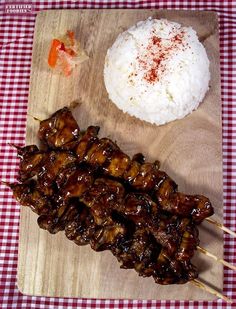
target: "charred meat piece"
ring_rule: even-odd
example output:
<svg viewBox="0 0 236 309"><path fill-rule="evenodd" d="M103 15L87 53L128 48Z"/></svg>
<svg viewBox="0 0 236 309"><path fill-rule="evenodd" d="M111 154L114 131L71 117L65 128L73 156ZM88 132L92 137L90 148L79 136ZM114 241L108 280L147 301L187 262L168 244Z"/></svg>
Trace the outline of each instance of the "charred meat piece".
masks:
<svg viewBox="0 0 236 309"><path fill-rule="evenodd" d="M94 181L90 171L82 168L77 167L77 168L66 169L67 171L71 171L71 173L67 175L67 179L64 182L63 186L58 189L58 186L53 192L54 203L58 205L56 211L48 216L43 216L39 217L38 222L41 228L47 229L50 233L55 233L60 230L64 230L65 226L70 223L70 217L73 221L74 216L76 216L79 207L81 208L82 203L70 203L77 198L78 202L78 197L82 196L83 193L88 190ZM51 189L53 190L53 186Z"/></svg>
<svg viewBox="0 0 236 309"><path fill-rule="evenodd" d="M161 252L158 257L157 260L155 271L153 277L156 283L163 284L161 285L174 284L183 284L198 277L197 271L195 266L191 264L190 260L181 262L177 260L173 259L170 259L166 253L162 248Z"/></svg>
<svg viewBox="0 0 236 309"><path fill-rule="evenodd" d="M146 277L153 276L156 282L162 284L184 283L197 277L196 269L192 266L190 262L182 262L168 257L163 249L147 231L137 226L134 233L131 237L122 239L118 245L112 248L112 252L121 264L121 268L134 268L140 276Z"/></svg>
<svg viewBox="0 0 236 309"><path fill-rule="evenodd" d="M200 195L187 195L179 192L175 192L169 195L167 199L163 198L157 191L155 194L160 206L165 210L174 214L182 216L187 216L192 218L196 223L200 223L206 218L214 214L214 211L209 199L204 196Z"/></svg>
<svg viewBox="0 0 236 309"><path fill-rule="evenodd" d="M84 192L88 192L94 181L94 178L90 170L79 167L75 168L77 169L73 169L71 173L67 175L67 178L64 184L61 188L60 193L60 198L65 202L72 198L78 197L79 199L83 194Z"/></svg>
<svg viewBox="0 0 236 309"><path fill-rule="evenodd" d="M190 229L189 225L186 230L184 232L182 236L181 242L179 245L177 253L175 254L175 258L178 260L183 261L187 261L194 256L194 253L196 249L197 245L199 245L198 232L198 231L195 226L192 226Z"/></svg>
<svg viewBox="0 0 236 309"><path fill-rule="evenodd" d="M116 150L118 150L118 146L109 139L105 138L100 139L96 138L96 142L88 144L87 148L87 152L84 154L83 159L85 161L96 167L101 167L107 164L107 161L109 165L109 159ZM81 146L79 143L77 149L79 150Z"/></svg>
<svg viewBox="0 0 236 309"><path fill-rule="evenodd" d="M94 234L95 229L95 225L93 217L90 212L88 208L77 199L73 198L65 204L60 198L56 201L54 201L57 205L52 212L42 215L38 217L38 223L41 228L46 230L53 234L54 234L60 231L65 230L66 236L71 240L80 245L88 244Z"/></svg>
<svg viewBox="0 0 236 309"><path fill-rule="evenodd" d="M91 211L94 217L95 221L98 225L105 225L103 224L109 225L111 218L113 210L119 211L122 206L122 201L125 191L123 186L119 182L112 180L104 178L97 178L92 187L83 194L80 199L87 207L91 208Z"/></svg>
<svg viewBox="0 0 236 309"><path fill-rule="evenodd" d="M154 238L144 229L139 227L135 227L133 232L131 235L127 235L120 241L118 245L112 248L112 253L116 256L118 260L121 264L121 268L136 268L139 274L143 276L151 276L154 272L153 267L161 250L161 246L157 243L156 243Z"/></svg>
<svg viewBox="0 0 236 309"><path fill-rule="evenodd" d="M196 249L199 244L199 240L198 236L199 236L198 230L195 224L188 218L184 218L173 216L172 217L160 220L159 221L157 226L151 226L149 229L155 238L157 242L161 244L165 252L168 257L172 257L174 256L176 260L183 262L191 259L194 255Z"/></svg>
<svg viewBox="0 0 236 309"><path fill-rule="evenodd" d="M10 187L12 189L14 198L18 201L20 205L30 207L33 211L39 215L45 214L51 212L53 208L50 199L42 193L39 189L35 180L31 179L31 180L27 182L22 184L20 183L11 184Z"/></svg>
<svg viewBox="0 0 236 309"><path fill-rule="evenodd" d="M55 148L61 147L75 140L79 137L80 129L71 112L67 107L66 107L54 113L50 118L40 122L40 126L38 134L39 139L45 144L54 149Z"/></svg>
<svg viewBox="0 0 236 309"><path fill-rule="evenodd" d="M108 250L116 246L120 239L122 239L126 233L126 229L125 226L119 223L115 222L112 223L110 219L110 224L108 225L101 226L97 227L96 232L95 230L94 236L91 240L90 244L92 249L96 251L99 251Z"/></svg>
<svg viewBox="0 0 236 309"><path fill-rule="evenodd" d="M77 202L77 215L71 221L66 223L65 230L66 237L70 240L74 241L77 245L84 245L89 244L92 239L94 235L96 226L94 222L93 216L92 216L90 211L86 206L81 203Z"/></svg>
<svg viewBox="0 0 236 309"><path fill-rule="evenodd" d="M130 158L125 154L120 151L121 150L118 150L114 151L110 160L108 161L105 162L107 163L103 166L103 170L105 174L118 178L122 178L125 172L129 166L130 162Z"/></svg>
<svg viewBox="0 0 236 309"><path fill-rule="evenodd" d="M65 204L61 201L61 205L56 208L52 213L44 215L39 216L38 221L37 220L39 227L48 231L53 234L54 234L65 229L66 224L68 224L71 220L72 222L74 218L77 214L77 208L75 205L68 203L69 204Z"/></svg>
<svg viewBox="0 0 236 309"><path fill-rule="evenodd" d="M131 161L130 167L129 168L124 176L124 179L129 182L129 184L137 190L139 190L145 192L151 192L155 186L159 172L158 168L156 164L149 163L145 163L141 164L135 161Z"/></svg>
<svg viewBox="0 0 236 309"><path fill-rule="evenodd" d="M75 155L71 152L67 151L50 151L44 159L44 161L37 175L40 188L44 191L46 195L51 195L53 194L53 190L52 186L55 185L55 182L58 175L61 171L71 166L75 163L76 159Z"/></svg>
<svg viewBox="0 0 236 309"><path fill-rule="evenodd" d="M157 219L160 214L160 212L157 205L147 194L139 193L128 193L125 197L124 203L124 207L123 211L125 215L126 216L130 219L136 223L134 224L146 226L150 223L148 222L149 218L154 222L156 221L157 223Z"/></svg>
<svg viewBox="0 0 236 309"><path fill-rule="evenodd" d="M77 160L77 158L75 154L69 151L61 150L63 151L46 151L48 152L39 151L38 147L34 145L23 147L22 148L18 147L18 156L20 157L19 180L22 182L35 176L37 176L38 181L38 185L43 193L47 195L52 195L52 189L51 187L60 173L69 167L72 167Z"/></svg>
<svg viewBox="0 0 236 309"><path fill-rule="evenodd" d="M17 153L20 160L19 172L18 179L22 182L36 175L39 171L41 167L41 165L46 155L44 152L40 151L36 145L31 145L20 148L22 147L17 147Z"/></svg>
<svg viewBox="0 0 236 309"><path fill-rule="evenodd" d="M168 253L169 256L173 256L178 250L179 246L182 246L178 255L178 259L184 259L185 255L190 259L194 255L194 251L199 243L197 230L190 219L183 218L175 216L165 216L148 195L140 193L128 193L125 198L123 213L138 226L142 226L152 234L158 243L164 247Z"/></svg>
<svg viewBox="0 0 236 309"><path fill-rule="evenodd" d="M94 126L90 126L83 135L79 141L78 144L75 149L75 152L79 161L80 162L84 161L85 156L87 153L90 146L91 145L98 140L97 136L99 131L99 127Z"/></svg>

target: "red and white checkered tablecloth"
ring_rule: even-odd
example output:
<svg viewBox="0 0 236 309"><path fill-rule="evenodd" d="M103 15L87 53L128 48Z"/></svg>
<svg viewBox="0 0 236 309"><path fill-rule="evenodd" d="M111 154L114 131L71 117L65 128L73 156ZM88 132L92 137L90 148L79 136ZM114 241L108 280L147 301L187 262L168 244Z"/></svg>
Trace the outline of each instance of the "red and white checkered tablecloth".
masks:
<svg viewBox="0 0 236 309"><path fill-rule="evenodd" d="M0 0L0 7L0 178L7 181L14 181L16 176L18 163L15 152L13 152L8 143L24 145L27 103L29 84L33 36L36 13L41 10L52 9L107 8L140 8L175 9L208 10L216 11L219 15L220 29L220 47L222 94L223 118L223 154L224 176L224 224L232 230L236 230L236 1L148 1L136 1L132 0L122 1L57 1L38 1L22 0L14 1ZM224 270L224 294L233 299L235 303L230 305L220 300L212 302L164 301L141 301L80 299L33 297L22 295L18 290L16 284L18 240L19 218L20 207L13 199L10 191L1 184L0 191L0 308L112 308L236 308L236 273L228 269ZM236 241L228 235L225 235L224 249L225 259L231 263L236 264ZM31 12L23 14L11 14L6 12L6 3L25 4L31 4Z"/></svg>

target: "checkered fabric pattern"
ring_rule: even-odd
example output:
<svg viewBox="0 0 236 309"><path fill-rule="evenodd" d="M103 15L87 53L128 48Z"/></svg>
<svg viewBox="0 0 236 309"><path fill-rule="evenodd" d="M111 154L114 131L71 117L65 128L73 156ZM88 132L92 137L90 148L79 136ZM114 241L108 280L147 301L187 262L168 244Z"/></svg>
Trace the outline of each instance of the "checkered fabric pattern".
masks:
<svg viewBox="0 0 236 309"><path fill-rule="evenodd" d="M0 178L7 181L14 181L16 176L18 163L15 152L10 148L9 143L24 145L27 104L27 99L29 88L30 69L34 27L36 14L39 10L52 9L109 8L138 8L175 9L206 10L216 11L219 15L220 29L220 48L223 119L223 154L224 176L224 224L232 230L236 230L236 59L236 1L145 1L75 1L25 1L33 5L33 11L25 15L7 14L4 10L4 0L1 0L0 7ZM1 185L0 192L0 308L236 308L235 304L231 306L220 300L212 302L164 301L158 301L154 300L144 301L77 299L34 297L24 296L18 290L16 284L19 217L20 206L13 200L11 193L5 186ZM236 301L236 274L225 268L224 275L224 294ZM224 242L225 259L231 263L236 264L236 241L228 235L225 235ZM7 2L23 4L25 0Z"/></svg>

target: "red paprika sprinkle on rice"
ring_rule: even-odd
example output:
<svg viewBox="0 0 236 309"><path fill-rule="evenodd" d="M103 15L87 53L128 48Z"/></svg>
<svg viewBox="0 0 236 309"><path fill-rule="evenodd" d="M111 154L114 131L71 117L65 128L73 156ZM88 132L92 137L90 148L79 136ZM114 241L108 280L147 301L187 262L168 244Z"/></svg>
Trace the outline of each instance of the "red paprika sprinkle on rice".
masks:
<svg viewBox="0 0 236 309"><path fill-rule="evenodd" d="M144 53L144 54L138 56L137 58L139 65L140 69L144 71L143 79L149 83L154 83L158 81L163 73L166 71L165 62L176 50L180 48L184 48L183 40L185 32L181 31L175 35L175 36L168 40L157 37L154 33L152 37L151 37Z"/></svg>

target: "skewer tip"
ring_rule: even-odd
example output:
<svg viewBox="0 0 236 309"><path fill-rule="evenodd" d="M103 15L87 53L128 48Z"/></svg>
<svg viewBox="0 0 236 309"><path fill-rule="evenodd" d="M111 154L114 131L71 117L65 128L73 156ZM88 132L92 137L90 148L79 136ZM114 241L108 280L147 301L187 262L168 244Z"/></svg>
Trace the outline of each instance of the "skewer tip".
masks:
<svg viewBox="0 0 236 309"><path fill-rule="evenodd" d="M227 233L236 238L236 233L223 225L221 223L214 220L210 218L206 218L206 221L216 226L220 229Z"/></svg>
<svg viewBox="0 0 236 309"><path fill-rule="evenodd" d="M71 102L68 107L69 107L69 109L73 110L74 109L82 104L81 100L75 100Z"/></svg>
<svg viewBox="0 0 236 309"><path fill-rule="evenodd" d="M28 113L27 116L29 116L33 118L35 120L39 122L41 122L43 121L38 118Z"/></svg>
<svg viewBox="0 0 236 309"><path fill-rule="evenodd" d="M0 182L2 185L6 185L4 186L10 187L10 183L6 182L2 180L0 180Z"/></svg>
<svg viewBox="0 0 236 309"><path fill-rule="evenodd" d="M236 266L235 266L224 260L218 257L207 250L206 249L199 246L197 246L197 250L201 251L200 252L213 259L220 263L233 270L236 271Z"/></svg>
<svg viewBox="0 0 236 309"><path fill-rule="evenodd" d="M9 146L15 148L15 149L19 149L20 147L12 143L8 143Z"/></svg>
<svg viewBox="0 0 236 309"><path fill-rule="evenodd" d="M202 288L200 289L204 290L209 293L216 296L221 299L229 303L233 303L233 300L222 294L216 290L205 284L199 280L198 279L194 279L191 281L190 282L199 288Z"/></svg>

